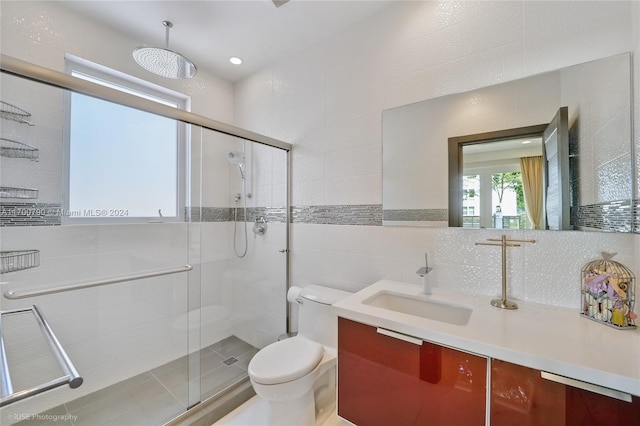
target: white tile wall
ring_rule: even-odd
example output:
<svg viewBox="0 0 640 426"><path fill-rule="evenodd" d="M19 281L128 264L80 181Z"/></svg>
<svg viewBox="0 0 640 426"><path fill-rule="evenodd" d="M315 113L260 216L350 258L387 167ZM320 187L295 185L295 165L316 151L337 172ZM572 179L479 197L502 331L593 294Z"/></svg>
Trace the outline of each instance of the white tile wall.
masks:
<svg viewBox="0 0 640 426"><path fill-rule="evenodd" d="M439 287L492 296L499 295L501 286L501 260L499 248L475 246L475 243L499 236L500 232L493 230L476 230L416 228L395 228L372 226L346 226L303 224L295 224L293 228L292 281L299 286L317 284L357 291L380 279L389 279L415 283L418 290L419 279L415 272L424 264L424 254L427 253ZM637 267L631 235L575 232L510 231L509 238L536 239L537 243L509 250L508 258L510 295L517 299L569 307L579 307L580 271L585 262L598 258L600 251L619 252L615 259L627 265Z"/></svg>
<svg viewBox="0 0 640 426"><path fill-rule="evenodd" d="M639 49L639 6L633 2L444 2L399 2L327 40L236 84L236 124L266 133L294 143L292 205L381 204L381 112L388 108L504 82L608 56ZM482 231L478 233L443 229L395 229L376 227L293 224L292 285L315 283L356 290L381 278L414 281L425 250L433 257L441 284L493 296L499 288L499 253L474 248L473 242L498 232ZM618 259L639 272L637 236L572 232L535 232L538 244L511 252L512 290L515 296L527 300L576 307L580 266L603 250L619 251ZM280 116L294 110L304 121L282 120ZM636 129L639 121L636 97Z"/></svg>
<svg viewBox="0 0 640 426"><path fill-rule="evenodd" d="M589 170L594 172L580 173L580 205L596 204L629 198L632 193L632 162L629 156L629 140L631 140L631 128L629 82L631 78L630 72L626 66L626 55L619 55L609 59L588 63L580 67L581 71L577 71L575 67L562 72L562 83L561 104L569 107L569 122L571 127L577 119L579 137L587 143L580 143L580 170ZM617 78L605 79L600 77L607 74L610 70L616 70ZM588 91L583 90L586 84L590 85Z"/></svg>

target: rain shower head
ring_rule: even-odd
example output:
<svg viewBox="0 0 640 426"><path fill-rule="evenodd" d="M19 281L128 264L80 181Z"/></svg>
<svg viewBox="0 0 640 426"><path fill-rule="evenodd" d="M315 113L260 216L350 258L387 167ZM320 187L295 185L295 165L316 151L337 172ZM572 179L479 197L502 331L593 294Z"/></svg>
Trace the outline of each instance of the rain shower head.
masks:
<svg viewBox="0 0 640 426"><path fill-rule="evenodd" d="M232 164L237 165L241 175L241 178L244 179L244 172L245 158L243 153L235 151L231 151L228 155L228 161Z"/></svg>
<svg viewBox="0 0 640 426"><path fill-rule="evenodd" d="M142 46L136 48L133 52L133 57L138 64L145 69L155 74L165 77L175 79L189 79L195 76L197 69L195 65L188 59L184 56L168 49L169 41L169 31L173 24L169 21L162 21L166 29L165 44L165 48L148 47Z"/></svg>

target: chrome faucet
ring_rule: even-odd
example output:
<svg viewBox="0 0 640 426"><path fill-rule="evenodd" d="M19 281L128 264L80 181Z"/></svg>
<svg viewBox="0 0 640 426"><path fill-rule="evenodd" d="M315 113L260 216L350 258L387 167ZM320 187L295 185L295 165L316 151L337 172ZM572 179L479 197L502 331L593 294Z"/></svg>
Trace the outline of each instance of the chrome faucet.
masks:
<svg viewBox="0 0 640 426"><path fill-rule="evenodd" d="M430 295L432 294L431 281L430 277L426 276L434 269L428 266L428 258L425 252L425 265L417 270L416 273L418 275L422 278L422 289L421 294Z"/></svg>

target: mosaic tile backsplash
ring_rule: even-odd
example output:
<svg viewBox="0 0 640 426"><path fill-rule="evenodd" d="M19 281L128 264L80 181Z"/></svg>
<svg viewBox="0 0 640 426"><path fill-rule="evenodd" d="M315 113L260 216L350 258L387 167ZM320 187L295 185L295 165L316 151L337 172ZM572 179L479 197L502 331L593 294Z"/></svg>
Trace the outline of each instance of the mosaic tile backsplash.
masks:
<svg viewBox="0 0 640 426"><path fill-rule="evenodd" d="M596 229L608 232L634 232L640 232L636 221L636 225L633 224L633 218L637 218L637 210L638 200L633 201L621 201L574 207L571 210L571 224L575 226L579 229L584 228ZM635 203L635 214L633 212Z"/></svg>

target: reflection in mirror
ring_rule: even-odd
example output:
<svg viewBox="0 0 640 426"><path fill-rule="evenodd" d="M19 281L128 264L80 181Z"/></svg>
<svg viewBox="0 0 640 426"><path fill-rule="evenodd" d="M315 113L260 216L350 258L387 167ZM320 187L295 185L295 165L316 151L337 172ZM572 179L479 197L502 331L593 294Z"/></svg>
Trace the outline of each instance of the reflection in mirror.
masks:
<svg viewBox="0 0 640 426"><path fill-rule="evenodd" d="M450 186L449 209L449 225L471 228L524 229L549 229L553 230L570 229L568 108L562 106L548 124L449 138L449 178Z"/></svg>
<svg viewBox="0 0 640 426"><path fill-rule="evenodd" d="M462 188L462 226L470 228L491 228L514 229L535 228L534 222L538 221L540 230L541 202L536 205L540 208L533 208L534 200L542 199L542 173L536 173L535 179L528 179L535 182L531 201L525 198L523 183L526 168L521 163L527 159L539 159L538 169L542 171L542 137L515 138L478 144L463 145L462 149L463 153Z"/></svg>
<svg viewBox="0 0 640 426"><path fill-rule="evenodd" d="M494 86L428 100L383 111L383 224L395 226L463 226L463 214L466 206L466 227L516 227L530 229L574 229L631 232L632 167L631 112L631 54L622 54ZM493 198L499 179L507 179L501 185L514 187L517 194L520 190L517 184L510 183L511 175L498 175L517 171L508 168L484 184L468 180L466 194L463 190L463 163L459 163L459 174L452 175L448 140L455 138L469 142L468 137L536 126L543 126L536 136L544 138L540 154L543 158L542 212L540 222L536 224L523 201L526 184L522 182L522 195L515 195L515 207L500 204L500 213ZM543 134L546 123L554 122L556 113L563 106L567 106L566 139L556 140L557 133ZM476 156L471 147L481 143L477 141L459 152L460 161L466 156ZM491 150L481 155L497 160L507 154ZM470 194L476 195L477 188L479 197L492 197L469 202ZM492 137L481 141L504 141L505 137ZM560 152L551 144L555 141L565 152ZM469 165L471 177L473 167L483 169L483 165ZM459 200L453 213L451 199ZM496 221L496 213L503 215L501 221ZM512 197L506 189L502 197ZM562 158L554 158L558 152Z"/></svg>

